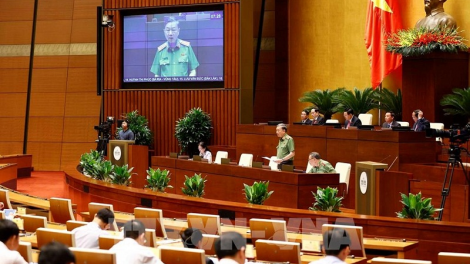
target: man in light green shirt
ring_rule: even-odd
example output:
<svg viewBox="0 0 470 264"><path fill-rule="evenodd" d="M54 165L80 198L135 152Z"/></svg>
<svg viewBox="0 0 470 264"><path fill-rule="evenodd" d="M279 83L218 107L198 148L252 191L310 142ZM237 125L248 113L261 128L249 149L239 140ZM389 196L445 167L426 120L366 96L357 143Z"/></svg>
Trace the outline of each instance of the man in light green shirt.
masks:
<svg viewBox="0 0 470 264"><path fill-rule="evenodd" d="M281 123L276 128L276 133L279 138L279 142L277 147L277 158L274 162L278 163L278 168L280 169L282 165L282 164L293 165L294 155L295 157L295 152L294 141L292 137L287 134L287 127L286 125Z"/></svg>
<svg viewBox="0 0 470 264"><path fill-rule="evenodd" d="M336 173L336 172L332 165L327 161L321 159L319 153L315 152L313 152L309 154L309 164L313 167L306 173Z"/></svg>

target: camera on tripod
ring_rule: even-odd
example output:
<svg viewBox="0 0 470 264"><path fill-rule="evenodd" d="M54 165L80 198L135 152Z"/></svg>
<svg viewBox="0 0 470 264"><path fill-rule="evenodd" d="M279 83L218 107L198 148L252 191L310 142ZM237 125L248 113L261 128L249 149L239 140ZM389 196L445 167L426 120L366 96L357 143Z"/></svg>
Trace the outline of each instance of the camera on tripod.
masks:
<svg viewBox="0 0 470 264"><path fill-rule="evenodd" d="M94 129L98 131L98 139L96 140L97 144L97 151L103 153L104 156L106 156L106 150L107 144L111 136L110 133L112 124L114 124L114 117L110 116L108 116L104 122L101 122L99 126L94 126Z"/></svg>
<svg viewBox="0 0 470 264"><path fill-rule="evenodd" d="M461 144L467 142L470 138L470 121L464 128L460 129L460 126L457 124L450 127L450 130L446 131L447 130L437 129L426 129L426 137L430 138L431 137L435 137L448 138L451 143Z"/></svg>

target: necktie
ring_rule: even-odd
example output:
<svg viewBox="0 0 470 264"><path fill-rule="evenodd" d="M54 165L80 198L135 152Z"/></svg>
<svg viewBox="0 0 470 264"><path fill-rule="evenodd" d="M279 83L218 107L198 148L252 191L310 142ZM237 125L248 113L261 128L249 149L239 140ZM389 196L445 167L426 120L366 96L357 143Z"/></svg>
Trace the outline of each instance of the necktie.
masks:
<svg viewBox="0 0 470 264"><path fill-rule="evenodd" d="M350 126L351 121L349 121L347 126L346 128L347 130Z"/></svg>

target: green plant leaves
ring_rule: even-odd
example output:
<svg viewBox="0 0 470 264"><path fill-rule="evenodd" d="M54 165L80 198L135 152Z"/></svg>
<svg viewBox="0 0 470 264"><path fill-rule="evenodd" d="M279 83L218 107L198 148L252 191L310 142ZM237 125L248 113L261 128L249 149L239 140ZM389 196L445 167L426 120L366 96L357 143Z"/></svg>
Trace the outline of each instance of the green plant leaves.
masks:
<svg viewBox="0 0 470 264"><path fill-rule="evenodd" d="M423 199L421 192L415 195L410 192L408 196L405 194L401 193L401 203L403 204L403 208L401 212L396 212L398 218L419 219L434 220L434 213L442 209L437 209L432 206L431 202L431 198Z"/></svg>
<svg viewBox="0 0 470 264"><path fill-rule="evenodd" d="M331 119L331 116L336 113L342 111L340 103L337 99L340 94L344 91L344 88L339 88L335 90L317 90L313 91L305 92L303 96L298 99L301 102L311 103L315 107L319 108L319 112L325 116L325 119Z"/></svg>
<svg viewBox="0 0 470 264"><path fill-rule="evenodd" d="M153 135L152 131L148 127L148 120L143 116L139 115L137 110L135 110L126 114L122 116L129 121L128 125L130 130L134 133L135 137L135 145L145 145L151 147L153 140ZM116 138L119 138L118 133L123 129L119 126L116 131Z"/></svg>
<svg viewBox="0 0 470 264"><path fill-rule="evenodd" d="M386 88L382 88L381 90L377 89L376 88L375 93L371 94L372 98L377 102L378 108L393 112L395 115L395 120L402 120L402 94L400 89L398 89L396 94ZM380 105L378 105L378 102L380 102Z"/></svg>
<svg viewBox="0 0 470 264"><path fill-rule="evenodd" d="M131 176L136 173L132 173L133 168L129 169L127 163L126 165L120 166L116 166L114 167L114 171L109 175L111 182L111 183L115 184L128 186L132 183L130 180Z"/></svg>
<svg viewBox="0 0 470 264"><path fill-rule="evenodd" d="M266 182L255 182L252 186L245 184L244 185L245 199L251 204L256 204L261 205L271 196L274 191L269 191L268 193L269 182L270 181Z"/></svg>
<svg viewBox="0 0 470 264"><path fill-rule="evenodd" d="M453 94L446 95L441 99L440 104L446 108L443 109L446 115L458 115L466 117L470 117L470 88L466 88L462 89L457 88L452 90Z"/></svg>
<svg viewBox="0 0 470 264"><path fill-rule="evenodd" d="M338 103L345 109L352 109L355 115L358 115L362 113L366 113L372 109L379 107L378 103L372 95L376 92L373 88L365 88L364 90L360 90L355 87L353 91L345 90L334 100Z"/></svg>
<svg viewBox="0 0 470 264"><path fill-rule="evenodd" d="M201 140L206 142L212 137L212 122L210 116L206 113L200 108L194 108L187 112L184 117L179 119L176 123L175 132L175 136L178 141L181 148L181 152L186 151L188 147L191 143L199 143Z"/></svg>
<svg viewBox="0 0 470 264"><path fill-rule="evenodd" d="M343 200L343 197L337 197L338 192L337 188L326 187L326 188L317 187L317 191L316 193L312 191L312 193L315 199L315 201L312 207L309 207L309 210L318 211L337 212L341 212L339 209L342 205L341 201Z"/></svg>
<svg viewBox="0 0 470 264"><path fill-rule="evenodd" d="M168 170L163 170L163 171L158 168L158 169L149 168L149 170L147 170L147 183L148 183L145 187L149 188L155 191L164 192L166 188L174 188L170 185L169 184L170 178L169 176L170 174Z"/></svg>
<svg viewBox="0 0 470 264"><path fill-rule="evenodd" d="M190 177L189 177L185 175L185 178L184 187L181 188L183 193L184 194L188 196L198 197L202 197L205 193L204 191L206 179L202 178L201 174L195 174L194 176Z"/></svg>

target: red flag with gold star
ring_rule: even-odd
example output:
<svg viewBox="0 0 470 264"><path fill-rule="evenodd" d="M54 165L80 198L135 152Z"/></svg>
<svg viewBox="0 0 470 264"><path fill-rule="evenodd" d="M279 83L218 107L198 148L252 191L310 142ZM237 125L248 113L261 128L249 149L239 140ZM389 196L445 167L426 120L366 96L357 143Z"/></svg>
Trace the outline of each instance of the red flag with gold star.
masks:
<svg viewBox="0 0 470 264"><path fill-rule="evenodd" d="M384 42L386 39L387 34L396 32L402 28L402 24L399 7L399 0L369 0L365 34L365 41L367 50L369 57L371 69L371 77L372 87L374 88L378 87L386 76L402 64L402 59L401 55L393 54L385 50Z"/></svg>

